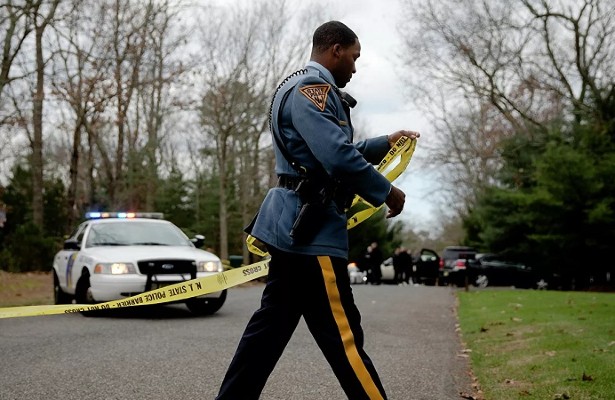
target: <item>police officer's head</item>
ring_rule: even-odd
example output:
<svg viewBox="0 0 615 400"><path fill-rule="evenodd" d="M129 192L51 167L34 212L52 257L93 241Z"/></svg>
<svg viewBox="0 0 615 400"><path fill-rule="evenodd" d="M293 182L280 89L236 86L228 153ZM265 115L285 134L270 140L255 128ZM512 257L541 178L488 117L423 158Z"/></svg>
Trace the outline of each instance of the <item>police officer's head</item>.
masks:
<svg viewBox="0 0 615 400"><path fill-rule="evenodd" d="M331 21L325 23L316 29L313 36L313 44L311 56L311 60L318 62L329 70L332 74L338 87L344 87L350 80L352 76L356 71L355 64L356 59L360 56L361 47L357 36L352 30L342 23L338 21Z"/></svg>

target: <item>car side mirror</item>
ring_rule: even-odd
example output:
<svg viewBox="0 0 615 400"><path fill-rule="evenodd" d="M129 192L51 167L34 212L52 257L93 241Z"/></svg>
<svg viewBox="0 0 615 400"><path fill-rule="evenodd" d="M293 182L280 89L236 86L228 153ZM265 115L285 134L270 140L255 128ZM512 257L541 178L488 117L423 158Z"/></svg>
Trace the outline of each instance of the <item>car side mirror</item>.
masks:
<svg viewBox="0 0 615 400"><path fill-rule="evenodd" d="M203 235L198 234L192 239L191 240L196 248L200 248L204 245L205 241L205 236Z"/></svg>
<svg viewBox="0 0 615 400"><path fill-rule="evenodd" d="M64 250L80 250L80 246L79 242L75 239L67 239L69 240L65 240L63 247Z"/></svg>

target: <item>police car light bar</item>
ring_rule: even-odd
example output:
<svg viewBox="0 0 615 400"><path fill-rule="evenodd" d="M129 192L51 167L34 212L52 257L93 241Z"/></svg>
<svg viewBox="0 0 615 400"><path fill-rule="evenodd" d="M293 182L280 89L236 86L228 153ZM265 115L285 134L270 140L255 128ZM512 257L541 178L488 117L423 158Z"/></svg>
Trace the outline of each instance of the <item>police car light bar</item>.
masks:
<svg viewBox="0 0 615 400"><path fill-rule="evenodd" d="M88 219L116 218L122 218L126 219L137 218L164 219L164 214L159 212L87 212L85 216L87 220Z"/></svg>

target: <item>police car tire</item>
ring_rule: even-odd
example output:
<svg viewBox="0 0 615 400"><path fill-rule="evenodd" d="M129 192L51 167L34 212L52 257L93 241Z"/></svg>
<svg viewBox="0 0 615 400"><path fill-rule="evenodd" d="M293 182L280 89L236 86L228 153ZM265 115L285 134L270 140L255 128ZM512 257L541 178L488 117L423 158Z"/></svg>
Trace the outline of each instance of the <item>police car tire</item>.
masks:
<svg viewBox="0 0 615 400"><path fill-rule="evenodd" d="M79 279L77 283L75 293L75 297L77 304L94 304L90 299L89 301L87 293L90 288L89 274L86 271ZM101 315L99 311L80 311L83 316L89 317L97 315Z"/></svg>
<svg viewBox="0 0 615 400"><path fill-rule="evenodd" d="M187 300L185 304L190 311L194 314L203 316L213 314L219 310L225 302L227 295L227 290L223 290L221 295L217 298L192 298Z"/></svg>
<svg viewBox="0 0 615 400"><path fill-rule="evenodd" d="M53 275L54 289L54 304L58 305L65 304L71 304L72 302L72 296L64 292L61 288L59 283L59 279L57 276L56 272L54 271Z"/></svg>
<svg viewBox="0 0 615 400"><path fill-rule="evenodd" d="M89 304L87 293L88 289L90 288L89 275L82 275L79 279L76 285L75 293L75 297L77 304Z"/></svg>

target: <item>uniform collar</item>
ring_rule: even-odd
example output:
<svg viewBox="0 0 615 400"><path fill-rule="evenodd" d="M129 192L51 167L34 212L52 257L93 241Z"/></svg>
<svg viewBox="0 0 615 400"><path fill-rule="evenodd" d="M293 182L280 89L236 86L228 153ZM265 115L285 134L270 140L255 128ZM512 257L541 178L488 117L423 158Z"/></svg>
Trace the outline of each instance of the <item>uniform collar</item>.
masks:
<svg viewBox="0 0 615 400"><path fill-rule="evenodd" d="M313 68L319 71L323 76L325 80L337 88L334 77L328 69L319 63L315 61L309 61L306 65L307 68Z"/></svg>

